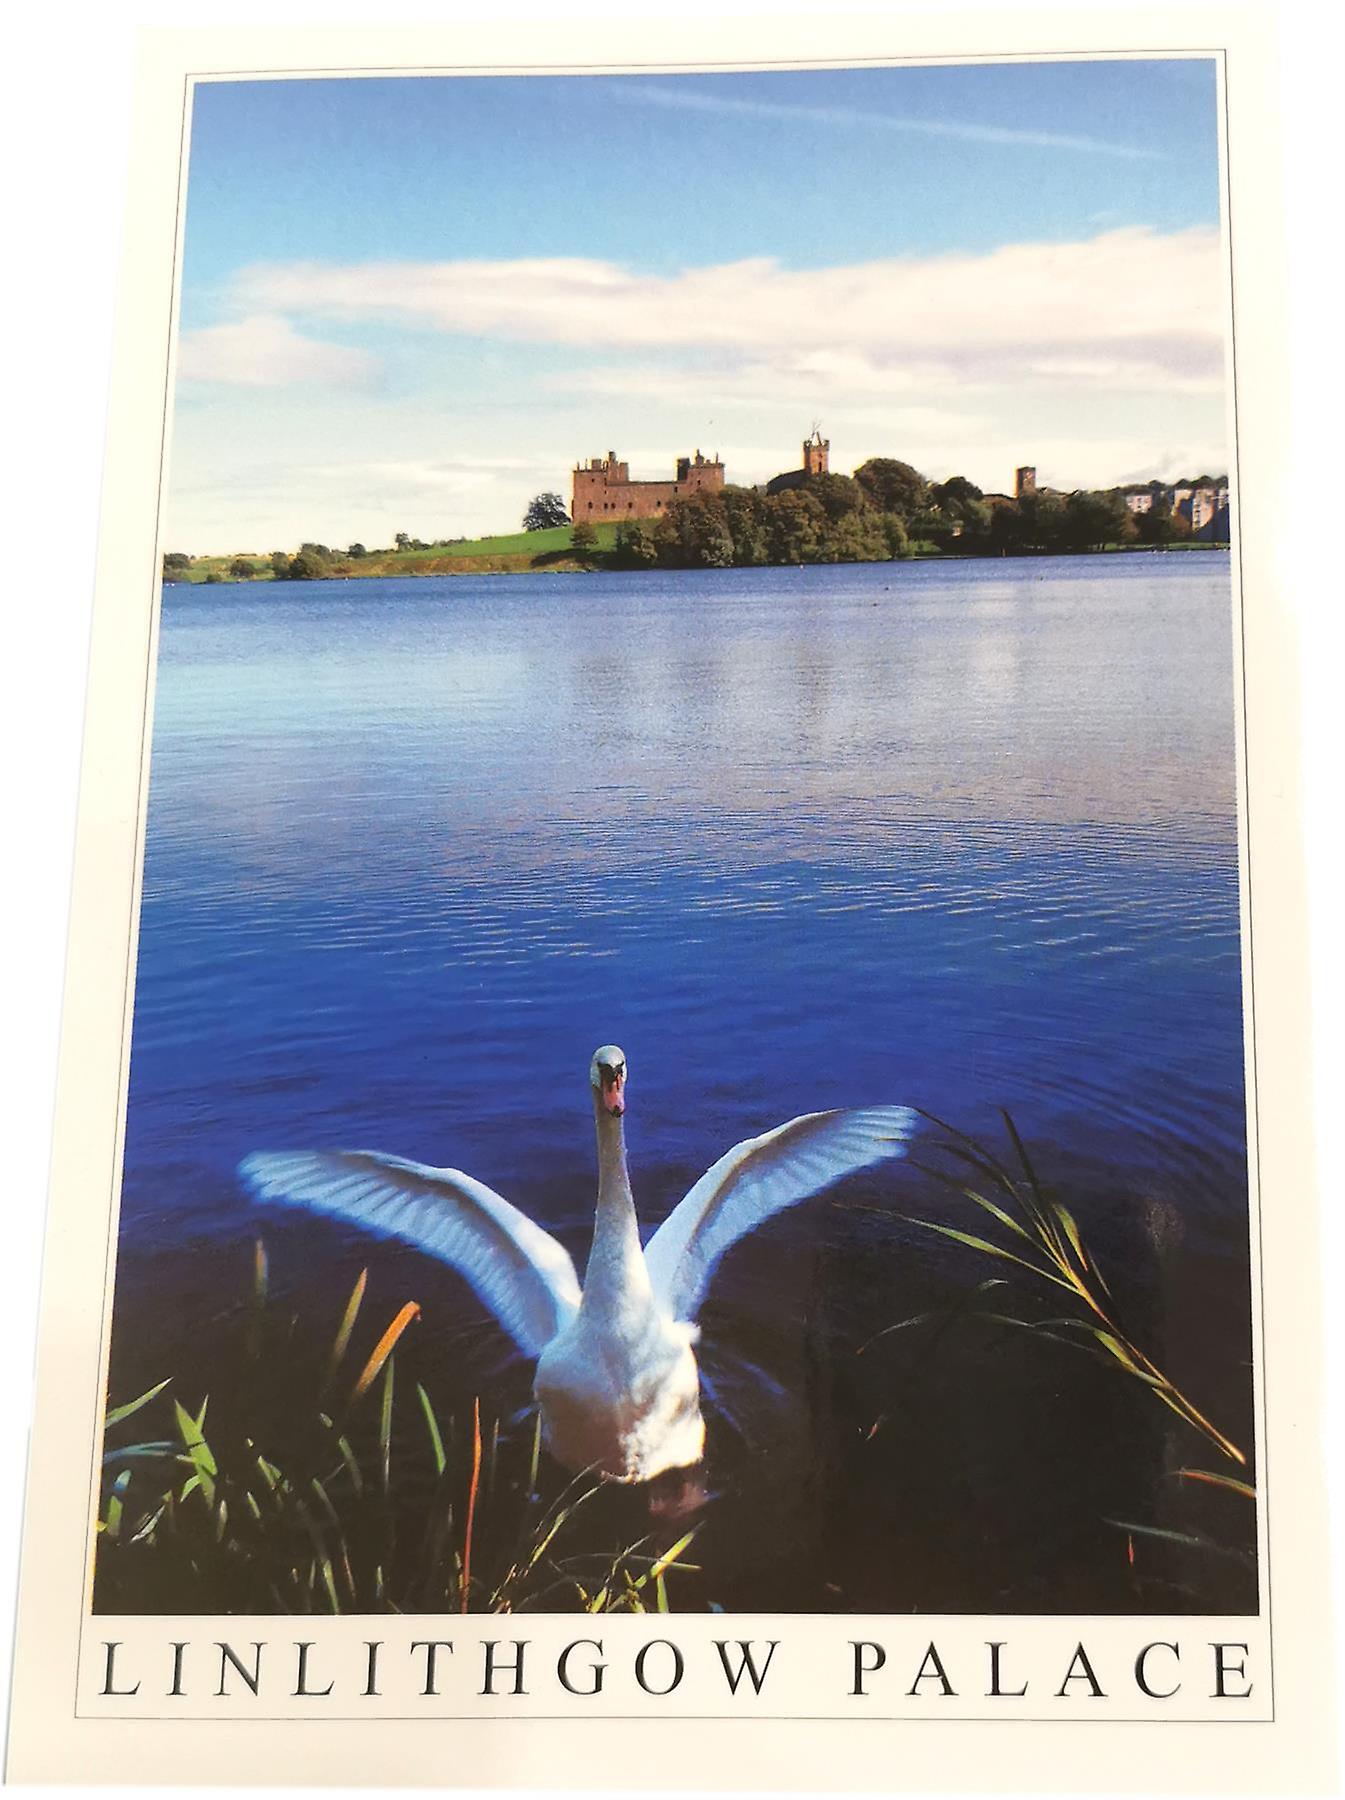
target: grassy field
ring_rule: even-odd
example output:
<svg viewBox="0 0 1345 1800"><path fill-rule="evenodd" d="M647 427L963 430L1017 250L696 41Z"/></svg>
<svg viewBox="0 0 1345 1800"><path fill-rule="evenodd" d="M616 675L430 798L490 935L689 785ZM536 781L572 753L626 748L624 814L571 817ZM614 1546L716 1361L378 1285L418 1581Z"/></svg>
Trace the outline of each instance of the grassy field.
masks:
<svg viewBox="0 0 1345 1800"><path fill-rule="evenodd" d="M375 549L356 559L334 552L329 571L336 578L458 573L518 572L534 568L577 569L584 565L569 555L572 527L565 526L547 530L515 533L434 544L422 549ZM269 580L273 578L269 553L244 552L194 558L188 569L174 573L175 580L196 584L212 581ZM600 553L613 549L618 525L612 522L594 526ZM231 565L240 560L251 564L252 576L235 576Z"/></svg>

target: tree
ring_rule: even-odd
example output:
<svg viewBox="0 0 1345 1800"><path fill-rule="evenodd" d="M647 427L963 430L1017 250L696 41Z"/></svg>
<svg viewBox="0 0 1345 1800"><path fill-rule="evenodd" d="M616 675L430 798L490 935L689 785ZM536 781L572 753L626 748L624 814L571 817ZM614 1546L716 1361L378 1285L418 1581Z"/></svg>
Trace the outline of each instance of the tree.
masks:
<svg viewBox="0 0 1345 1800"><path fill-rule="evenodd" d="M719 496L733 547L733 563L738 566L760 566L768 561L768 550L765 509L761 495L754 489L730 485L722 489Z"/></svg>
<svg viewBox="0 0 1345 1800"><path fill-rule="evenodd" d="M955 518L962 519L968 508L983 501L983 492L965 477L954 475L944 482L934 484L931 490L932 503L941 511Z"/></svg>
<svg viewBox="0 0 1345 1800"><path fill-rule="evenodd" d="M1136 515L1134 520L1136 536L1141 543L1153 546L1163 545L1189 537L1191 530L1189 522L1181 514L1173 512L1170 498L1165 491L1156 493L1149 509Z"/></svg>
<svg viewBox="0 0 1345 1800"><path fill-rule="evenodd" d="M617 527L615 546L617 560L627 567L648 567L657 560L657 548L648 530L640 520L623 520Z"/></svg>
<svg viewBox="0 0 1345 1800"><path fill-rule="evenodd" d="M321 579L329 575L329 568L325 559L314 554L310 547L304 547L291 560L288 570L288 579L295 580Z"/></svg>
<svg viewBox="0 0 1345 1800"><path fill-rule="evenodd" d="M717 494L698 493L675 501L666 515L673 533L673 560L683 567L728 567L734 563L734 542L725 509Z"/></svg>
<svg viewBox="0 0 1345 1800"><path fill-rule="evenodd" d="M883 516L866 507L861 511L852 511L828 523L820 547L821 560L832 562L870 562L888 560L891 554L883 526Z"/></svg>
<svg viewBox="0 0 1345 1800"><path fill-rule="evenodd" d="M1038 551L1053 551L1061 548L1067 535L1066 503L1057 493L1038 491L1021 495L1015 503L1020 548Z"/></svg>
<svg viewBox="0 0 1345 1800"><path fill-rule="evenodd" d="M908 556L912 554L905 522L895 513L882 513L879 517L889 559Z"/></svg>
<svg viewBox="0 0 1345 1800"><path fill-rule="evenodd" d="M394 541L396 549L400 552L408 550L411 546L411 541L407 532L397 532Z"/></svg>
<svg viewBox="0 0 1345 1800"><path fill-rule="evenodd" d="M368 553L366 548L361 542L355 542L350 545L346 552L347 557L356 560L366 557Z"/></svg>
<svg viewBox="0 0 1345 1800"><path fill-rule="evenodd" d="M812 495L820 502L829 521L836 522L866 506L869 502L864 488L855 479L841 474L827 473L807 476L801 490Z"/></svg>
<svg viewBox="0 0 1345 1800"><path fill-rule="evenodd" d="M801 489L790 489L768 497L766 504L768 515L767 533L771 562L783 564L797 564L819 560L827 519L820 501L813 495Z"/></svg>
<svg viewBox="0 0 1345 1800"><path fill-rule="evenodd" d="M528 532L562 527L569 523L569 514L562 497L556 492L544 492L534 496L528 506L523 519L523 529Z"/></svg>
<svg viewBox="0 0 1345 1800"><path fill-rule="evenodd" d="M175 574L184 571L190 567L192 560L191 556L185 553L166 553L163 558L163 568L166 579L171 573Z"/></svg>
<svg viewBox="0 0 1345 1800"><path fill-rule="evenodd" d="M1064 536L1068 543L1079 549L1101 549L1107 544L1124 542L1133 537L1134 527L1129 510L1120 492L1076 491L1070 495L1065 503Z"/></svg>
<svg viewBox="0 0 1345 1800"><path fill-rule="evenodd" d="M929 503L929 485L923 476L908 463L889 458L872 458L855 470L854 478L871 504L881 511L890 511L907 521Z"/></svg>
<svg viewBox="0 0 1345 1800"><path fill-rule="evenodd" d="M571 548L577 558L584 563L590 561L597 548L597 534L595 528L585 520L574 525L571 534Z"/></svg>
<svg viewBox="0 0 1345 1800"><path fill-rule="evenodd" d="M237 580L246 580L251 579L255 572L253 563L245 557L239 556L233 559L229 566L229 574Z"/></svg>
<svg viewBox="0 0 1345 1800"><path fill-rule="evenodd" d="M284 551L274 551L269 558L272 571L273 578L277 580L285 580L290 578L290 557Z"/></svg>

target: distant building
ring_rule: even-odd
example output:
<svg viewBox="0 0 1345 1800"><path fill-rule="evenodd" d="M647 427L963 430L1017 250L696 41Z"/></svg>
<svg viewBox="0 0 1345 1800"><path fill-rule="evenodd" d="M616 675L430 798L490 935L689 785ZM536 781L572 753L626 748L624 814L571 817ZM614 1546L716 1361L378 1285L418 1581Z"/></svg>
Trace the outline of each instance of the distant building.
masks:
<svg viewBox="0 0 1345 1800"><path fill-rule="evenodd" d="M1036 470L1034 466L1023 466L1015 469L1014 498L1020 499L1037 491Z"/></svg>
<svg viewBox="0 0 1345 1800"><path fill-rule="evenodd" d="M631 481L628 463L617 459L614 451L577 464L573 472L571 517L574 522L659 517L677 500L696 493L719 491L725 484L724 464L717 457L707 460L698 449L692 457L679 457L674 481Z"/></svg>
<svg viewBox="0 0 1345 1800"><path fill-rule="evenodd" d="M1173 510L1180 513L1190 524L1193 536L1227 536L1228 488L1226 477L1213 478L1201 477L1192 482L1179 484L1173 488ZM1223 530L1219 529L1222 514Z"/></svg>
<svg viewBox="0 0 1345 1800"><path fill-rule="evenodd" d="M786 491L802 486L810 477L829 474L829 440L821 438L819 429L815 428L802 443L802 467L776 476L767 483L765 491L768 495Z"/></svg>

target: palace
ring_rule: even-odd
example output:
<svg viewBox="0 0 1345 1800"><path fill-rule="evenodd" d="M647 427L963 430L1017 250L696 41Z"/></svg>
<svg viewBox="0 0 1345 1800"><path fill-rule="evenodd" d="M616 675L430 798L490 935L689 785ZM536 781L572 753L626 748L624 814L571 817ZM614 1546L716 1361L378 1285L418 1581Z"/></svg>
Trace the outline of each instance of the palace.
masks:
<svg viewBox="0 0 1345 1800"><path fill-rule="evenodd" d="M571 517L574 523L662 516L673 502L701 492L717 492L725 485L724 465L717 457L706 459L698 449L692 457L681 457L677 461L674 481L630 481L628 463L617 459L614 451L576 465L573 474Z"/></svg>

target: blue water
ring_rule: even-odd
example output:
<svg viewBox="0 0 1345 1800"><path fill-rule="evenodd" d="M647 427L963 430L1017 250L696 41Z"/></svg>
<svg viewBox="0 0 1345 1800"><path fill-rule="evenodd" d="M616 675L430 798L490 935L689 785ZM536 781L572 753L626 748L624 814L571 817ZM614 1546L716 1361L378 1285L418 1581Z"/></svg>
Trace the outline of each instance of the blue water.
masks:
<svg viewBox="0 0 1345 1800"><path fill-rule="evenodd" d="M238 1334L256 1233L268 1243L273 1306L298 1318L284 1370L302 1390L361 1265L371 1272L361 1331L374 1335L408 1297L423 1303L422 1321L400 1346L398 1444L421 1441L413 1382L425 1380L445 1415L497 1417L518 1436L529 1378L462 1282L404 1246L371 1244L326 1218L258 1212L237 1185L237 1161L253 1148L365 1147L471 1170L586 1252L596 1177L587 1069L595 1045L614 1039L629 1053L628 1134L637 1204L652 1225L728 1145L808 1109L909 1102L1004 1145L1003 1106L1106 1265L1127 1326L1222 1427L1252 1449L1231 601L1226 558L1193 553L768 571L367 581L166 589L160 641L112 1356L114 1398L171 1375L193 1408L209 1393L216 1429L258 1429ZM701 1365L715 1392L698 1603L750 1610L1222 1612L1255 1609L1254 1577L1233 1558L1128 1549L1114 1518L1236 1542L1246 1518L1213 1519L1171 1474L1194 1445L1139 1383L981 1314L1029 1299L1019 1285L980 1295L985 1260L902 1219L942 1204L964 1229L985 1220L904 1162L760 1228L724 1262L702 1314ZM425 1469L398 1477L401 1505L429 1504ZM913 1313L926 1322L856 1352L876 1332ZM650 1519L621 1514L612 1543L642 1537Z"/></svg>
<svg viewBox="0 0 1345 1800"><path fill-rule="evenodd" d="M1245 1162L1230 598L1226 559L1192 554L663 574L456 578L166 589L160 639L121 1230L131 1250L247 1233L252 1221L232 1170L256 1146L367 1146L469 1169L542 1218L579 1226L592 1202L588 1058L599 1041L620 1041L631 1061L630 1141L641 1210L656 1219L727 1145L806 1109L881 1101L912 1102L970 1129L991 1128L999 1105L1058 1163L1177 1211L1194 1238L1217 1247L1245 1243Z"/></svg>

